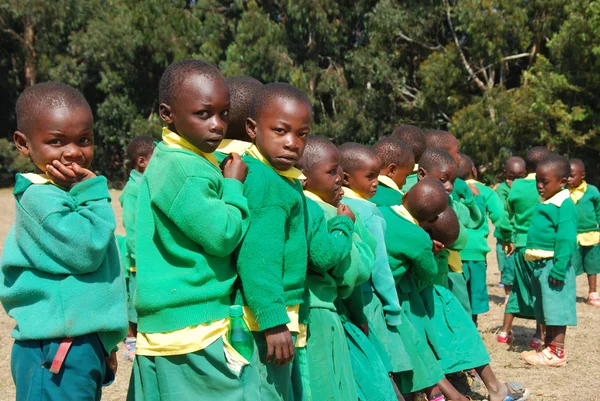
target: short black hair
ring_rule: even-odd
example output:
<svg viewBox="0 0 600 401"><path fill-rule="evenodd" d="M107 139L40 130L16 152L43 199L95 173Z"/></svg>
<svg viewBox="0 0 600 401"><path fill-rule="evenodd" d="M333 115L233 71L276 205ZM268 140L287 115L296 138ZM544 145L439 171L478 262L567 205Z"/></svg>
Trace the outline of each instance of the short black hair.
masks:
<svg viewBox="0 0 600 401"><path fill-rule="evenodd" d="M397 139L404 141L411 149L413 153L416 163L418 163L422 154L427 147L425 136L422 130L418 127L413 125L408 125L407 124L396 127L392 133L391 136Z"/></svg>
<svg viewBox="0 0 600 401"><path fill-rule="evenodd" d="M525 158L526 165L526 169L528 173L534 173L536 170L540 161L550 154L550 151L546 148L542 146L538 146L530 149L527 154Z"/></svg>
<svg viewBox="0 0 600 401"><path fill-rule="evenodd" d="M227 130L226 137L236 139L248 139L246 131L246 121L248 117L251 104L253 100L263 85L259 80L249 76L237 76L226 79L229 86L230 98L229 125Z"/></svg>
<svg viewBox="0 0 600 401"><path fill-rule="evenodd" d="M351 142L342 144L338 148L340 155L340 164L343 170L348 173L360 168L366 159L373 158L379 159L377 153L371 148L362 144Z"/></svg>
<svg viewBox="0 0 600 401"><path fill-rule="evenodd" d="M453 157L446 151L442 149L434 148L428 148L423 154L419 163L419 167L424 169L425 171L429 171L433 168L443 165L447 164L456 166L456 163Z"/></svg>
<svg viewBox="0 0 600 401"><path fill-rule="evenodd" d="M461 153L460 154L460 162L457 169L457 177L462 179L465 180L469 179L470 175L471 175L474 164L469 156L465 154Z"/></svg>
<svg viewBox="0 0 600 401"><path fill-rule="evenodd" d="M587 172L586 171L585 164L581 159L577 158L573 158L569 160L570 165L571 164L575 164L580 166L582 170L583 173Z"/></svg>
<svg viewBox="0 0 600 401"><path fill-rule="evenodd" d="M149 136L136 136L131 140L126 149L127 159L134 167L138 157L143 156L147 156L153 153L155 147L153 138Z"/></svg>
<svg viewBox="0 0 600 401"><path fill-rule="evenodd" d="M337 153L337 149L330 139L321 136L309 135L307 138L303 154L302 156L296 165L297 168L303 171L308 171L316 164L322 160L323 151L328 148L334 148Z"/></svg>
<svg viewBox="0 0 600 401"><path fill-rule="evenodd" d="M526 163L524 159L518 156L514 156L507 159L505 166L505 169L508 169L509 166L515 164L515 165L518 164L524 169L526 169Z"/></svg>
<svg viewBox="0 0 600 401"><path fill-rule="evenodd" d="M271 102L281 99L288 99L306 103L312 111L312 106L309 99L303 91L287 83L275 82L277 83L270 83L263 86L258 92L252 101L249 112L249 117L256 121L265 109L267 109Z"/></svg>
<svg viewBox="0 0 600 401"><path fill-rule="evenodd" d="M443 185L439 180L428 178L421 180L410 189L403 198L403 202L409 210L413 217L420 222L427 221L426 218L433 218L432 213L439 213L447 207L449 202L449 198Z"/></svg>
<svg viewBox="0 0 600 401"><path fill-rule="evenodd" d="M551 153L539 162L538 167L539 168L543 166L550 166L553 172L560 178L569 178L571 171L570 163L568 159L561 155L555 153Z"/></svg>
<svg viewBox="0 0 600 401"><path fill-rule="evenodd" d="M456 242L460 233L460 226L457 214L449 205L438 217L436 221L430 225L430 227L428 231L432 239L439 241L446 246L450 246Z"/></svg>
<svg viewBox="0 0 600 401"><path fill-rule="evenodd" d="M386 167L391 164L395 164L399 167L406 167L410 165L411 169L414 165L414 155L410 147L404 141L391 137L386 137L381 139L373 145L373 149L382 161L382 167Z"/></svg>
<svg viewBox="0 0 600 401"><path fill-rule="evenodd" d="M66 108L73 109L79 107L87 109L91 114L92 112L89 104L84 97L83 94L76 89L63 83L50 81L33 85L24 90L20 95L17 100L15 109L17 121L17 130L27 135L31 128L32 122L36 120L40 111L44 110L60 108Z"/></svg>
<svg viewBox="0 0 600 401"><path fill-rule="evenodd" d="M184 59L168 66L161 77L159 84L159 104L163 103L169 105L175 100L180 92L181 87L185 81L190 75L195 74L202 75L214 79L221 79L225 82L225 78L217 67L205 61L194 59Z"/></svg>
<svg viewBox="0 0 600 401"><path fill-rule="evenodd" d="M427 148L433 148L446 149L449 147L452 140L456 140L456 137L447 131L441 130L429 130L424 133Z"/></svg>

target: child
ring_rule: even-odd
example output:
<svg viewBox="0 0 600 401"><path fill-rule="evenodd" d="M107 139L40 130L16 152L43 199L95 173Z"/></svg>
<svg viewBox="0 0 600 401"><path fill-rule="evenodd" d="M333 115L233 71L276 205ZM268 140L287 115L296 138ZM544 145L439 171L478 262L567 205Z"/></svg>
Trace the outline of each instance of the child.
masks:
<svg viewBox="0 0 600 401"><path fill-rule="evenodd" d="M418 164L421 156L427 147L423 131L419 128L413 125L401 125L395 129L391 135L392 138L395 138L400 140L407 144L411 150L415 161L412 171L406 178L406 183L401 188L402 192L406 193L410 188L416 184L418 180L417 176L418 168Z"/></svg>
<svg viewBox="0 0 600 401"><path fill-rule="evenodd" d="M127 148L127 158L131 166L129 179L122 192L119 198L123 211L123 224L126 231L126 249L122 257L126 270L125 272L128 296L128 310L129 330L127 344L129 348L128 356L132 361L135 354L135 338L137 335L137 315L133 303L136 286L135 230L136 207L142 176L147 167L155 147L153 138L146 136L139 136L132 139Z"/></svg>
<svg viewBox="0 0 600 401"><path fill-rule="evenodd" d="M489 311L489 304L486 275L487 269L486 256L490 249L487 244L489 229L487 221L478 229L467 229L468 237L467 245L460 253L463 264L463 269L469 293L470 303L473 320L477 325L477 315ZM475 185L479 190L485 202L486 212L502 239L503 247L510 256L514 250L514 244L512 243L513 231L508 215L501 200L493 190L477 180L477 171L472 161L467 155L461 154L460 177L470 185Z"/></svg>
<svg viewBox="0 0 600 401"><path fill-rule="evenodd" d="M378 187L378 177L380 172L381 162L376 153L369 147L355 143L345 143L339 147L340 157L340 164L343 170L344 200L348 205L358 212L372 236L377 240L375 259L371 279L363 285L363 295L365 303L365 314L373 326L377 337L383 342L391 361L394 373L404 372L411 369L408 356L402 345L402 340L396 328L402 321L402 313L392 274L390 270L385 243L386 222L377 207L367 200L374 196Z"/></svg>
<svg viewBox="0 0 600 401"><path fill-rule="evenodd" d="M259 399L258 371L226 341L233 288L237 276L232 254L247 230L249 223L248 201L243 193L247 167L236 153L224 160L222 173L213 154L223 138L228 125L229 95L226 80L217 68L200 60L183 60L168 66L159 83L159 114L167 126L163 129L162 142L158 144L143 177L138 198L136 229L136 256L138 285L135 297L135 305L138 315L137 347L128 396L128 400L196 399L199 393L206 400L239 399Z"/></svg>
<svg viewBox="0 0 600 401"><path fill-rule="evenodd" d="M35 173L17 174L14 192L16 203L16 220L5 241L1 264L0 300L8 315L17 321L11 336L15 339L11 356L11 370L16 389L16 400L101 400L102 385L112 382L116 368L115 348L127 333L126 293L114 232L116 224L106 179L89 170L94 154L93 116L90 107L80 92L62 83L47 82L29 87L19 97L16 104L17 130L14 134L14 141L21 154L30 158L35 166Z"/></svg>
<svg viewBox="0 0 600 401"><path fill-rule="evenodd" d="M376 193L370 200L379 206L392 206L401 204L401 199L403 194L400 189L405 185L408 176L414 168L414 156L409 146L400 140L393 138L383 138L374 145L373 149L382 162L381 169L378 177L379 185Z"/></svg>
<svg viewBox="0 0 600 401"><path fill-rule="evenodd" d="M249 111L251 102L263 85L260 81L248 76L235 76L227 79L229 87L230 97L230 102L229 125L227 130L225 139L220 144L215 154L220 162L228 155L233 152L243 155L251 146L252 142L246 131L246 121L249 115Z"/></svg>
<svg viewBox="0 0 600 401"><path fill-rule="evenodd" d="M525 258L527 236L533 215L539 203L539 196L536 186L536 170L539 162L550 153L545 147L534 147L528 151L525 161L528 175L523 179L516 179L512 184L508 201L515 231L514 272L513 285L506 305L503 326L497 337L497 341L503 343L509 343L513 340L512 325L515 316L530 319L535 318L531 293L531 280L533 272L533 267ZM544 328L539 324L535 333L529 344L533 349L537 349L543 344Z"/></svg>
<svg viewBox="0 0 600 401"><path fill-rule="evenodd" d="M600 295L597 291L597 276L600 271L600 230L600 194L595 186L588 184L585 180L585 164L579 159L570 159L571 174L568 183L572 201L575 203L578 214L578 236L577 234L578 245L575 251L572 263L575 271L577 275L587 273L589 290L587 303L593 306L600 307Z"/></svg>
<svg viewBox="0 0 600 401"><path fill-rule="evenodd" d="M237 266L241 281L241 293L248 325L253 332L260 356L261 396L263 400L280 399L286 400L291 398L292 362L294 358L294 344L300 330L298 314L305 285L308 253L306 234L306 202L299 179L304 177L295 166L302 155L311 124L312 110L310 102L306 95L293 86L282 83L272 83L262 87L253 100L247 122L247 132L253 144L243 159L248 164L249 172L244 192L249 201L251 214L250 227L239 248Z"/></svg>
<svg viewBox="0 0 600 401"><path fill-rule="evenodd" d="M535 350L522 352L521 356L528 364L558 367L566 365L567 359L565 348L566 326L573 326L577 325L576 310L576 277L571 262L577 242L577 212L566 186L570 175L570 165L568 159L556 154L550 154L539 163L536 172L536 187L542 199L533 216L527 239L525 259L532 262L534 268L531 284L535 317L538 324L545 324L546 329L545 348L539 352Z"/></svg>

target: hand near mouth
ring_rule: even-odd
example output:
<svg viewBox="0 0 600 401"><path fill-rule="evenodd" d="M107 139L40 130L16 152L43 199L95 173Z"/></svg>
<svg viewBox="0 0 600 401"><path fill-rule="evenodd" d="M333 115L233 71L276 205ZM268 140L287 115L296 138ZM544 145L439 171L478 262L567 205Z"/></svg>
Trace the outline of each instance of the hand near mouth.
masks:
<svg viewBox="0 0 600 401"><path fill-rule="evenodd" d="M65 165L58 160L54 160L51 164L46 165L47 174L52 181L57 185L63 188L70 190L73 186L90 178L96 177L96 175L91 171L80 166L74 162L69 165Z"/></svg>

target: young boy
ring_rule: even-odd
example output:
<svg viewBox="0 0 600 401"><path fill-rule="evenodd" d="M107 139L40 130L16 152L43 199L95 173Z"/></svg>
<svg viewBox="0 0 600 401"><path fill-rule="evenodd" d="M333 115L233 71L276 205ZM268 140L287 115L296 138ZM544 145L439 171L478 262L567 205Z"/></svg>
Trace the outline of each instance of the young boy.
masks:
<svg viewBox="0 0 600 401"><path fill-rule="evenodd" d="M413 186L417 183L418 179L417 176L418 168L418 164L421 156L427 147L423 131L419 128L413 125L401 125L395 129L391 135L392 138L395 138L400 140L407 144L411 150L414 157L415 163L410 174L406 177L406 183L401 187L401 191L405 193Z"/></svg>
<svg viewBox="0 0 600 401"><path fill-rule="evenodd" d="M486 275L487 269L486 257L490 249L487 243L489 231L488 223L486 221L479 229L467 229L468 239L466 247L460 253L463 264L463 273L467 282L472 316L476 325L478 315L489 311L489 304ZM461 154L461 162L459 170L459 175L467 184L476 186L484 200L486 208L486 212L502 239L503 247L509 255L515 250L512 242L513 230L507 213L501 200L493 190L477 180L477 171L469 156Z"/></svg>
<svg viewBox="0 0 600 401"><path fill-rule="evenodd" d="M232 254L242 239L249 225L248 201L243 193L247 167L236 153L224 160L222 173L213 153L223 139L228 124L229 94L226 80L217 68L200 60L183 60L168 66L159 83L159 114L167 127L163 128L162 142L158 144L143 177L138 198L136 228L136 257L138 286L135 297L135 306L138 313L138 332L136 353L128 396L128 400L196 399L200 393L206 400L239 399L259 399L258 373L253 365L233 349L226 340L233 287L237 276Z"/></svg>
<svg viewBox="0 0 600 401"><path fill-rule="evenodd" d="M539 203L539 196L536 186L536 170L539 162L550 153L545 147L534 147L528 151L525 161L528 175L523 179L516 179L512 184L508 202L515 232L514 271L513 286L506 305L503 326L497 337L497 342L509 343L513 340L512 325L515 316L523 318L534 319L533 301L531 295L531 281L534 267L525 258L527 236L534 213ZM538 325L536 332L529 344L532 348L537 349L541 346L544 333L543 327Z"/></svg>
<svg viewBox="0 0 600 401"><path fill-rule="evenodd" d="M589 289L587 303L593 306L600 307L600 295L597 291L597 276L600 271L600 230L600 194L595 186L588 184L585 180L585 164L579 159L570 159L571 174L568 183L572 201L575 203L578 214L578 236L577 234L578 245L575 251L572 263L575 271L577 275L587 273Z"/></svg>
<svg viewBox="0 0 600 401"><path fill-rule="evenodd" d="M380 172L381 162L376 153L369 147L355 143L347 143L339 146L340 158L340 164L343 170L344 200L348 205L358 212L372 236L377 240L375 262L370 280L362 286L365 305L365 314L373 326L377 336L384 344L388 352L394 373L410 370L409 358L404 349L396 344L401 344L402 340L396 327L400 325L402 320L402 313L392 274L390 270L385 243L386 222L377 207L368 200L375 195L378 187L378 177Z"/></svg>
<svg viewBox="0 0 600 401"><path fill-rule="evenodd" d="M312 110L310 102L304 93L289 84L273 83L262 87L253 100L246 126L248 134L253 143L243 160L248 164L249 170L244 192L249 202L251 215L250 227L239 248L237 266L241 281L241 300L246 306L245 315L249 328L253 332L260 356L261 396L263 400L288 400L291 396L292 364L295 340L300 330L298 315L305 285L308 254L306 232L307 226L306 202L300 180L303 176L295 166L302 155L311 126Z"/></svg>
<svg viewBox="0 0 600 401"><path fill-rule="evenodd" d="M571 261L577 242L577 212L566 186L570 175L570 165L568 159L556 154L550 154L539 163L536 172L536 187L542 199L533 216L527 239L525 258L533 264L533 273L531 284L535 317L538 324L544 324L546 328L545 348L539 352L535 350L522 352L521 356L528 364L558 367L566 365L567 359L565 348L566 326L576 326L576 277Z"/></svg>
<svg viewBox="0 0 600 401"><path fill-rule="evenodd" d="M401 199L403 194L400 189L405 185L408 175L412 172L415 163L413 154L409 146L402 141L394 138L383 138L374 145L373 149L380 159L382 163L380 172L378 178L379 184L376 194L369 200L379 206L393 206L401 204Z"/></svg>
<svg viewBox="0 0 600 401"><path fill-rule="evenodd" d="M14 141L21 154L30 158L35 166L35 173L17 174L14 192L16 203L16 220L5 241L1 264L0 300L8 315L17 321L11 336L15 339L11 356L11 370L16 389L16 400L100 400L102 385L113 381L116 368L115 348L127 333L126 297L124 281L114 234L116 223L105 178L94 174L89 168L94 155L93 117L90 107L80 92L62 83L48 82L29 87L19 97L16 104L17 130L14 134Z"/></svg>
<svg viewBox="0 0 600 401"><path fill-rule="evenodd" d="M125 273L128 297L128 311L129 329L127 342L128 348L128 356L132 361L135 354L135 338L137 335L137 315L133 303L136 286L135 227L136 208L140 185L143 174L147 167L155 147L153 138L146 136L139 136L132 139L126 149L127 159L130 163L131 169L128 181L123 190L119 199L122 209L122 215L123 223L126 233L126 242L125 251L122 257Z"/></svg>

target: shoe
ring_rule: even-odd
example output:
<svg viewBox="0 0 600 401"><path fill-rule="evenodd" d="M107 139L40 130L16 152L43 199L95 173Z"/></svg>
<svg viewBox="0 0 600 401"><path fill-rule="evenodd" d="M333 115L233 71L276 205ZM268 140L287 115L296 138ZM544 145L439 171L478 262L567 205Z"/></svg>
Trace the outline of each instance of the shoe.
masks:
<svg viewBox="0 0 600 401"><path fill-rule="evenodd" d="M534 354L529 353L525 355L522 354L522 359L527 363L534 366L543 366L558 367L565 366L567 362L567 358L566 353L563 358L560 358L550 351L550 346L541 351Z"/></svg>
<svg viewBox="0 0 600 401"><path fill-rule="evenodd" d="M497 341L501 343L505 343L508 344L513 341L514 337L514 336L511 330L510 332L501 331L497 333Z"/></svg>
<svg viewBox="0 0 600 401"><path fill-rule="evenodd" d="M534 336L531 340L529 344L529 346L535 350L537 350L541 348L544 343L543 341Z"/></svg>
<svg viewBox="0 0 600 401"><path fill-rule="evenodd" d="M522 359L524 359L528 356L534 355L542 351L540 350L529 350L527 351L522 351L520 355Z"/></svg>
<svg viewBox="0 0 600 401"><path fill-rule="evenodd" d="M594 293L589 293L587 301L587 304L593 306L600 307L600 294L597 292L592 292Z"/></svg>

